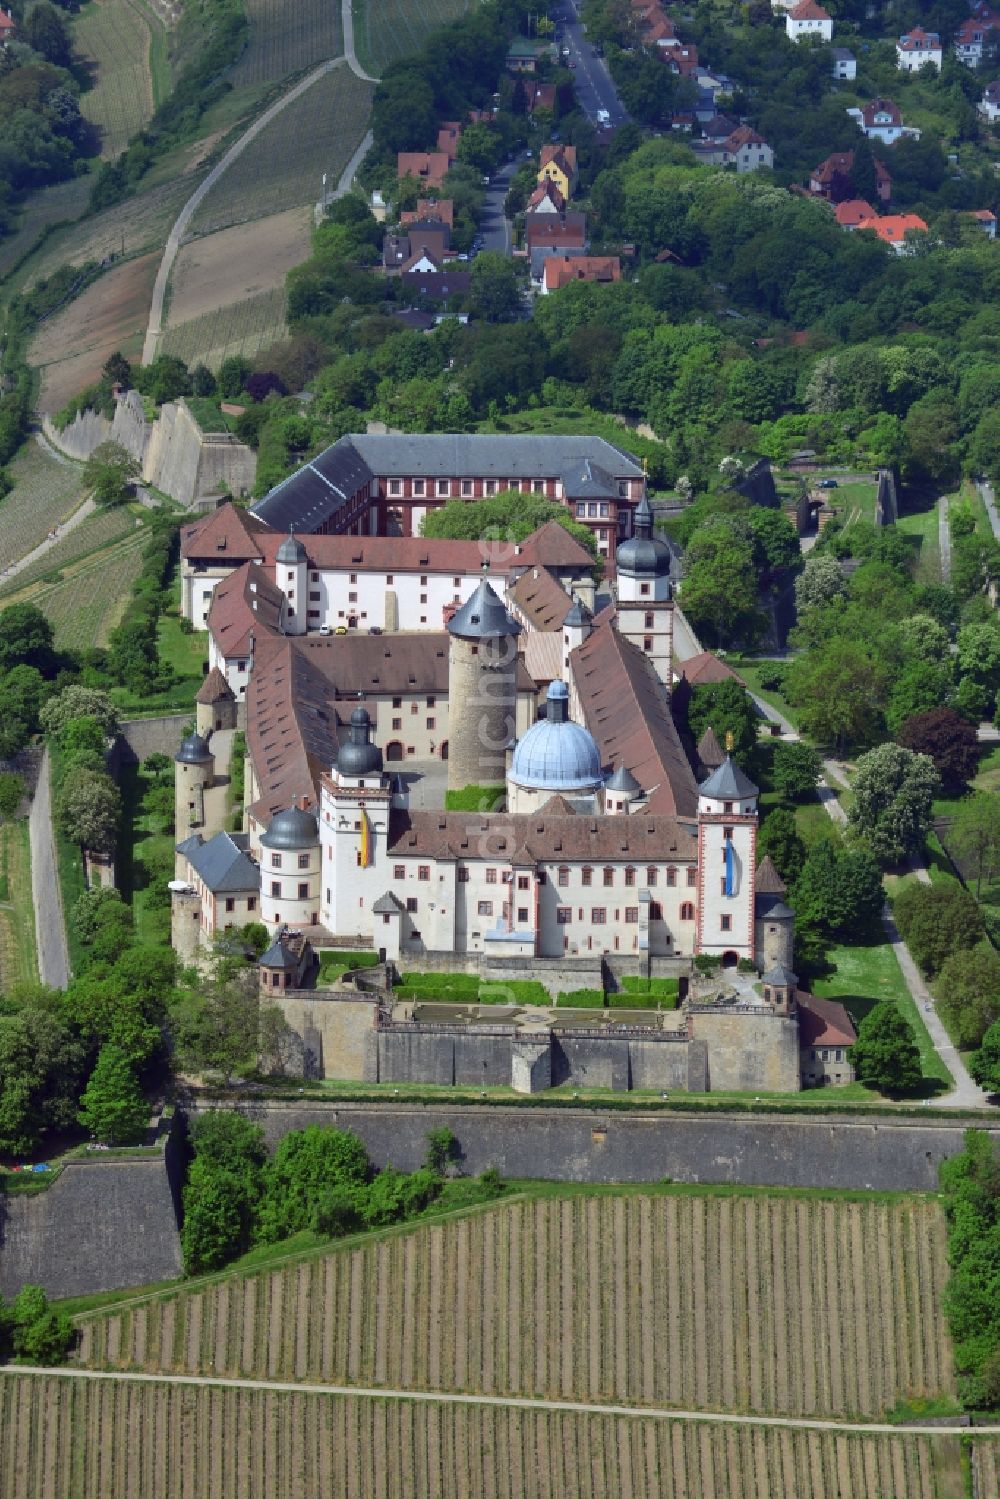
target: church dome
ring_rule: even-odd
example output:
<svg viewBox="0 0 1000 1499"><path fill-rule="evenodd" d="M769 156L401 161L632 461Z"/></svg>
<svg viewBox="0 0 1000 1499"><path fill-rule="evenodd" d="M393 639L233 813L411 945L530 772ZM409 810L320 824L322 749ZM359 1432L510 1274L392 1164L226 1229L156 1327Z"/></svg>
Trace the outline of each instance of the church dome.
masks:
<svg viewBox="0 0 1000 1499"><path fill-rule="evenodd" d="M314 847L319 841L319 832L317 820L313 814L296 807L292 807L276 814L269 823L266 831L261 838L262 845L271 849L286 850L299 850Z"/></svg>
<svg viewBox="0 0 1000 1499"><path fill-rule="evenodd" d="M547 716L533 725L518 741L514 751L509 778L522 787L557 792L591 791L603 780L598 746L588 731L568 718L568 690L563 682L555 680L547 692Z"/></svg>
<svg viewBox="0 0 1000 1499"><path fill-rule="evenodd" d="M348 739L341 744L336 763L337 772L347 776L358 777L382 771L383 757L381 749L370 741L371 723L368 710L360 706L355 708L351 716Z"/></svg>
<svg viewBox="0 0 1000 1499"><path fill-rule="evenodd" d="M635 535L622 542L616 550L616 568L620 572L639 577L669 577L671 563L671 553L667 544L653 535L653 515L647 498L644 494L635 512Z"/></svg>

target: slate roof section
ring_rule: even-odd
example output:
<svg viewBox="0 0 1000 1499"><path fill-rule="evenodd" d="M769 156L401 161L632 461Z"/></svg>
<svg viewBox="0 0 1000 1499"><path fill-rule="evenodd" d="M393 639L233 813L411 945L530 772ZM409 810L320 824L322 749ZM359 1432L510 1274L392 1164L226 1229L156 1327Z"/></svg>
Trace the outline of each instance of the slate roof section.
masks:
<svg viewBox="0 0 1000 1499"><path fill-rule="evenodd" d="M797 998L798 1007L800 1048L827 1047L848 1047L854 1044L857 1038L853 1024L845 1007L838 1001L821 998L799 991Z"/></svg>
<svg viewBox="0 0 1000 1499"><path fill-rule="evenodd" d="M177 846L207 888L214 894L226 894L258 890L260 886L260 870L247 853L248 841L246 834L233 834L224 831L217 834L206 843L198 834Z"/></svg>
<svg viewBox="0 0 1000 1499"><path fill-rule="evenodd" d="M392 891L387 891L373 903L372 910L374 914L401 914L404 910L404 906Z"/></svg>
<svg viewBox="0 0 1000 1499"><path fill-rule="evenodd" d="M449 634L464 639L495 639L517 636L522 632L522 627L512 616L488 580L483 578L475 591L469 598L450 618L447 626Z"/></svg>
<svg viewBox="0 0 1000 1499"><path fill-rule="evenodd" d="M417 434L355 435L340 440L353 444L369 472L386 477L404 477L411 474L427 477L541 478L558 476L571 464L587 457L621 478L643 478L642 466L631 455L599 437L538 434Z"/></svg>
<svg viewBox="0 0 1000 1499"><path fill-rule="evenodd" d="M647 656L617 632L609 612L597 618L592 634L572 653L571 664L584 722L598 743L603 764L625 765L649 794L649 813L685 818L696 816L698 788L674 724L666 692Z"/></svg>
<svg viewBox="0 0 1000 1499"><path fill-rule="evenodd" d="M544 568L526 570L508 590L508 599L534 631L548 632L558 630L572 611L574 601L551 572Z"/></svg>
<svg viewBox="0 0 1000 1499"><path fill-rule="evenodd" d="M674 861L695 860L697 853L696 832L669 816L651 816L644 812L630 817L546 814L544 808L535 814L499 814L485 821L480 814L394 811L390 823L388 851L391 855L463 860L487 859L492 863L510 862L543 864L561 860L582 862L628 858L649 864L669 858ZM488 853L483 852L483 834L488 829Z"/></svg>
<svg viewBox="0 0 1000 1499"><path fill-rule="evenodd" d="M755 797L759 794L759 788L753 784L728 754L723 762L699 787L699 795L713 798L736 800Z"/></svg>
<svg viewBox="0 0 1000 1499"><path fill-rule="evenodd" d="M258 960L258 966L265 968L281 970L293 970L299 967L299 957L289 949L287 945L277 938Z"/></svg>
<svg viewBox="0 0 1000 1499"><path fill-rule="evenodd" d="M301 532L313 532L329 522L374 476L352 437L345 436L276 486L250 508L250 513L273 529L287 533L292 527Z"/></svg>
<svg viewBox="0 0 1000 1499"><path fill-rule="evenodd" d="M779 964L763 975L762 982L766 985L777 987L795 988L799 977L789 969Z"/></svg>

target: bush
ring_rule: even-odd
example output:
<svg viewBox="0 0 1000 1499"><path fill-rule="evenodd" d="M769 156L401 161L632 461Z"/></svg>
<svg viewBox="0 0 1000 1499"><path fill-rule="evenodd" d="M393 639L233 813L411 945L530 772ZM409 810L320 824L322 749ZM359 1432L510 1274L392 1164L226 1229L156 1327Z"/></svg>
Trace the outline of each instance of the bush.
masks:
<svg viewBox="0 0 1000 1499"><path fill-rule="evenodd" d="M441 1192L441 1177L425 1167L407 1175L391 1167L386 1167L375 1176L361 1199L361 1213L365 1223L370 1228L384 1226L419 1213Z"/></svg>
<svg viewBox="0 0 1000 1499"><path fill-rule="evenodd" d="M349 1187L339 1186L327 1189L320 1196L313 1214L311 1226L315 1232L331 1237L342 1237L358 1230L363 1225L359 1204L359 1194Z"/></svg>
<svg viewBox="0 0 1000 1499"><path fill-rule="evenodd" d="M700 974L708 976L718 972L721 967L721 956L709 954L699 954L694 957L694 966Z"/></svg>
<svg viewBox="0 0 1000 1499"><path fill-rule="evenodd" d="M428 1132L427 1137L428 1147L426 1165L436 1176L444 1176L458 1153L458 1143L452 1131L446 1125Z"/></svg>
<svg viewBox="0 0 1000 1499"><path fill-rule="evenodd" d="M626 976L621 981L623 990L628 994L648 994L664 1000L670 999L677 1000L679 992L679 979L668 977L658 977L645 978L638 976Z"/></svg>
<svg viewBox="0 0 1000 1499"><path fill-rule="evenodd" d="M54 1365L64 1362L75 1339L75 1331L69 1316L50 1307L44 1289L30 1284L22 1287L13 1303L11 1315L13 1351L18 1358L29 1364L40 1365Z"/></svg>
<svg viewBox="0 0 1000 1499"><path fill-rule="evenodd" d="M605 991L594 988L582 988L570 991L563 991L558 994L556 1002L557 1007L580 1008L604 1008L606 1001Z"/></svg>
<svg viewBox="0 0 1000 1499"><path fill-rule="evenodd" d="M321 978L327 979L333 974L376 966L379 962L379 954L373 951L329 951L322 948L319 953Z"/></svg>
<svg viewBox="0 0 1000 1499"><path fill-rule="evenodd" d="M527 1006L546 1007L552 1005L552 999L544 985L535 981L511 980L481 985L478 992L478 1002L482 1004L513 1004Z"/></svg>
<svg viewBox="0 0 1000 1499"><path fill-rule="evenodd" d="M349 1131L319 1126L310 1126L284 1136L264 1174L264 1190L259 1219L259 1236L263 1242L273 1242L309 1227L320 1195L334 1186L358 1190L366 1183L371 1168L361 1139Z"/></svg>
<svg viewBox="0 0 1000 1499"><path fill-rule="evenodd" d="M894 901L894 914L901 933L914 958L927 976L935 976L952 955L975 947L986 936L978 905L970 892L956 882L934 885L915 884L903 889Z"/></svg>

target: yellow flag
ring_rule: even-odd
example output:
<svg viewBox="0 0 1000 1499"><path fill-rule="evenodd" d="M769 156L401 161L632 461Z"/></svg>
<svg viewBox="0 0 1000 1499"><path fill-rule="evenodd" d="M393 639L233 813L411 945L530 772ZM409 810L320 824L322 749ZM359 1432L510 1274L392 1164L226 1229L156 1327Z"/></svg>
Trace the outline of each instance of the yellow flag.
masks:
<svg viewBox="0 0 1000 1499"><path fill-rule="evenodd" d="M372 862L370 828L368 817L366 812L362 809L361 819L360 860L360 866L364 868L370 867Z"/></svg>

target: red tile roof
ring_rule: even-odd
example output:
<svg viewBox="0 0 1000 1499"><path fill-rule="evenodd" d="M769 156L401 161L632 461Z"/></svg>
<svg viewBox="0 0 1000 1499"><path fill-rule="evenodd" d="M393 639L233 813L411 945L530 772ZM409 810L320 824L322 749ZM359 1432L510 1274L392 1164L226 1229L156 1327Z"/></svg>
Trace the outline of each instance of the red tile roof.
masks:
<svg viewBox="0 0 1000 1499"><path fill-rule="evenodd" d="M907 232L927 232L928 225L917 214L897 214L864 220L857 226L859 230L871 230L886 243L894 245L903 243Z"/></svg>
<svg viewBox="0 0 1000 1499"><path fill-rule="evenodd" d="M250 639L252 633L256 640L278 633L285 597L260 565L249 561L219 583L213 594L208 617L208 627L225 659L249 656L251 652Z"/></svg>
<svg viewBox="0 0 1000 1499"><path fill-rule="evenodd" d="M404 226L427 220L436 220L447 225L449 229L453 229L454 205L452 199L436 199L422 198L417 201L416 210L403 212L400 216L400 223Z"/></svg>
<svg viewBox="0 0 1000 1499"><path fill-rule="evenodd" d="M661 861L666 858L681 861L694 859L698 849L694 832L671 817L638 813L628 816L549 815L545 808L534 814L504 814L486 819L475 813L395 812L391 816L388 849L391 854L467 860L488 857L492 862L551 863L556 859L588 862L631 856L637 863ZM482 833L488 831L488 854L484 854Z"/></svg>
<svg viewBox="0 0 1000 1499"><path fill-rule="evenodd" d="M620 259L616 256L580 256L574 257L554 256L544 261L543 284L546 290L551 292L577 281L590 283L603 282L618 282L621 278Z"/></svg>
<svg viewBox="0 0 1000 1499"><path fill-rule="evenodd" d="M804 20L808 19L823 20L831 20L830 14L813 0L800 0L789 13L790 17L794 20Z"/></svg>
<svg viewBox="0 0 1000 1499"><path fill-rule="evenodd" d="M507 558L508 569L538 565L555 569L591 569L594 565L594 559L590 552L556 520L550 520L527 537L523 542L515 546L515 554Z"/></svg>
<svg viewBox="0 0 1000 1499"><path fill-rule="evenodd" d="M674 724L666 692L647 656L618 633L609 610L597 618L592 633L572 655L571 663L584 723L598 744L603 764L625 764L650 796L648 810L653 813L692 818L697 812L697 785Z"/></svg>
<svg viewBox="0 0 1000 1499"><path fill-rule="evenodd" d="M846 1008L838 1001L820 998L799 990L796 997L798 1006L800 1047L848 1047L853 1045L858 1037Z"/></svg>
<svg viewBox="0 0 1000 1499"><path fill-rule="evenodd" d="M901 51L923 51L941 49L941 40L939 34L928 32L918 25L912 29L909 33L900 37L898 46Z"/></svg>
<svg viewBox="0 0 1000 1499"><path fill-rule="evenodd" d="M551 162L559 166L570 176L575 175L577 168L577 148L573 145L549 142L542 146L540 156L540 167L544 168L547 164Z"/></svg>
<svg viewBox="0 0 1000 1499"><path fill-rule="evenodd" d="M508 591L508 598L520 614L535 631L547 632L558 631L572 606L572 598L550 571L544 568L532 568L525 571Z"/></svg>
<svg viewBox="0 0 1000 1499"><path fill-rule="evenodd" d="M742 683L742 679L722 660L711 652L705 651L682 662L680 668L681 674L687 681L691 687L733 679Z"/></svg>
<svg viewBox="0 0 1000 1499"><path fill-rule="evenodd" d="M854 228L864 220L869 220L878 217L877 211L866 200L852 199L834 205L834 212L837 223L842 227Z"/></svg>
<svg viewBox="0 0 1000 1499"><path fill-rule="evenodd" d="M434 186L441 186L450 164L448 156L445 152L436 151L431 153L408 152L399 152L397 158L397 176L401 180L409 175Z"/></svg>
<svg viewBox="0 0 1000 1499"><path fill-rule="evenodd" d="M526 247L530 250L541 246L583 248L586 242L586 218L582 213L568 213L561 216L532 214L526 219L525 230Z"/></svg>
<svg viewBox="0 0 1000 1499"><path fill-rule="evenodd" d="M180 527L181 555L186 558L219 563L235 563L261 559L263 554L256 538L263 534L270 534L265 524L247 511L238 508L231 503L226 503L197 522Z"/></svg>
<svg viewBox="0 0 1000 1499"><path fill-rule="evenodd" d="M221 670L216 665L207 675L195 698L196 703L205 704L211 704L221 699L235 699L234 694Z"/></svg>

